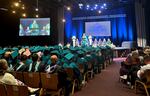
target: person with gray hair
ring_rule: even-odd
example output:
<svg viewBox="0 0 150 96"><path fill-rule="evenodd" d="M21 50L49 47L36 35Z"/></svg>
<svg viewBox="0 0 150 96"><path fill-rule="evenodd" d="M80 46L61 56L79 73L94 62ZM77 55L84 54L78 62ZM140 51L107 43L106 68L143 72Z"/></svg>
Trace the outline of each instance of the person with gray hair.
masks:
<svg viewBox="0 0 150 96"><path fill-rule="evenodd" d="M6 60L4 59L0 59L0 83L2 83L12 85L22 85L26 86L24 83L16 79L13 75L6 71L8 71L8 64ZM34 88L28 87L29 92L33 93L34 92L39 90L39 88Z"/></svg>

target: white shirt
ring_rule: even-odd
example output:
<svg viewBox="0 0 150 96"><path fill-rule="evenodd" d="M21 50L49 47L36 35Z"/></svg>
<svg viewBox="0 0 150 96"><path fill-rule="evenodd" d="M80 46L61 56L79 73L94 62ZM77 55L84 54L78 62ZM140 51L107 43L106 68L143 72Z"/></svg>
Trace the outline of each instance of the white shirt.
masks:
<svg viewBox="0 0 150 96"><path fill-rule="evenodd" d="M138 70L137 75L140 79L141 72L142 74L144 71L149 69L150 71L150 64L145 64L147 65L141 66L140 70Z"/></svg>

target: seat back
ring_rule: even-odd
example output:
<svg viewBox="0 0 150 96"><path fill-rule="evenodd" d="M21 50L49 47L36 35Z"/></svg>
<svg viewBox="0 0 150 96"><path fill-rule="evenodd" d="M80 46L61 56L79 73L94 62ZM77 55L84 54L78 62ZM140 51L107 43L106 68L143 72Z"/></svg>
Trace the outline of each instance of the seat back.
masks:
<svg viewBox="0 0 150 96"><path fill-rule="evenodd" d="M6 85L7 92L7 96L29 96L29 92L27 87L25 86L11 85L7 85L6 83L5 87Z"/></svg>
<svg viewBox="0 0 150 96"><path fill-rule="evenodd" d="M40 88L40 73L38 72L23 72L24 82L25 84L31 87L36 88Z"/></svg>
<svg viewBox="0 0 150 96"><path fill-rule="evenodd" d="M0 96L7 96L6 89L5 90L5 85L1 83L0 84Z"/></svg>
<svg viewBox="0 0 150 96"><path fill-rule="evenodd" d="M72 80L76 79L75 78L74 72L72 68L66 68L65 70L69 79Z"/></svg>
<svg viewBox="0 0 150 96"><path fill-rule="evenodd" d="M150 69L146 70L141 78L144 83L148 86L150 86L150 70L148 70Z"/></svg>
<svg viewBox="0 0 150 96"><path fill-rule="evenodd" d="M84 65L79 63L78 66L81 73L84 73Z"/></svg>
<svg viewBox="0 0 150 96"><path fill-rule="evenodd" d="M93 68L93 64L90 62L88 62L88 70L92 70Z"/></svg>
<svg viewBox="0 0 150 96"><path fill-rule="evenodd" d="M41 79L42 88L47 89L54 90L58 90L58 75L56 73L52 74L44 73L40 73Z"/></svg>
<svg viewBox="0 0 150 96"><path fill-rule="evenodd" d="M23 82L24 82L24 80L23 73L21 72L17 72L15 71L10 73L17 79Z"/></svg>

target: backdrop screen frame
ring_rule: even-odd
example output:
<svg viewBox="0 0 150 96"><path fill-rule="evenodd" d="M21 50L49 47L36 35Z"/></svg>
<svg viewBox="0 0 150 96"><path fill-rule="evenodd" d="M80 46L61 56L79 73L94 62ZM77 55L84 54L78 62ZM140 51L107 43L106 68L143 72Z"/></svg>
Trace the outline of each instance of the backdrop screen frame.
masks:
<svg viewBox="0 0 150 96"><path fill-rule="evenodd" d="M93 22L85 22L85 33L87 36L92 35L90 36L95 36L106 37L110 37L111 35L111 21L95 21Z"/></svg>
<svg viewBox="0 0 150 96"><path fill-rule="evenodd" d="M50 36L51 28L50 22L50 18L20 18L19 31L19 36Z"/></svg>

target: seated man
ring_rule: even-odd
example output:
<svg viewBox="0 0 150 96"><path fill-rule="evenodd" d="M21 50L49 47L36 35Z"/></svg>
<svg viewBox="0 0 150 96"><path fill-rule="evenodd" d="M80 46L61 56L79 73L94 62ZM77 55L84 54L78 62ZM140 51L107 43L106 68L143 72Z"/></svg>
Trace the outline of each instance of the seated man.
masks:
<svg viewBox="0 0 150 96"><path fill-rule="evenodd" d="M65 87L66 92L65 95L65 96L69 96L70 90L69 92L70 88L70 83L67 79L67 75L65 71L62 67L57 64L58 58L56 55L52 55L50 58L51 60L51 64L47 66L47 69L45 71L48 73L52 73L50 74L54 73L58 73L58 80L59 78L58 82L59 80L59 85L57 86L61 87Z"/></svg>
<svg viewBox="0 0 150 96"><path fill-rule="evenodd" d="M31 72L43 72L45 68L44 63L43 65L40 59L40 56L36 53L35 53L30 57L32 57L32 61L34 61L30 64L28 64L28 71Z"/></svg>

